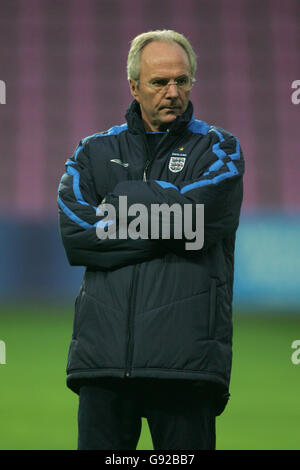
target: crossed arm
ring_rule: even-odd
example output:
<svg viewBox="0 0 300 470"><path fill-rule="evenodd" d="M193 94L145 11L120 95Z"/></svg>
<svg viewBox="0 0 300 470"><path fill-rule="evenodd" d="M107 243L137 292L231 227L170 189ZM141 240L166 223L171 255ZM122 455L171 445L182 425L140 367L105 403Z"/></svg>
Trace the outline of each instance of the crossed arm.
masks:
<svg viewBox="0 0 300 470"><path fill-rule="evenodd" d="M195 174L195 179L183 182L177 186L165 181L155 180L144 181L138 180L123 181L117 184L113 191L105 196L106 202L114 207L118 220L119 214L119 196L126 196L128 206L137 203L143 204L151 215L151 205L156 204L179 205L183 210L186 203L192 206L192 218L196 218L196 204L204 204L204 243L200 250L206 250L236 228L238 223L243 191L242 179L244 171L244 162L238 141L232 135L228 139L219 139L208 151L207 160L211 162L205 170ZM97 234L97 224L105 222L105 214L97 210L98 203L88 156L84 145L80 145L71 159L66 162L66 172L62 177L58 190L59 224L62 241L70 264L95 267L99 269L111 269L148 260L163 255L169 251L184 251L183 244L184 240L172 240L174 230L170 230L171 240L134 239L120 239L117 232L115 238L100 239ZM193 219L190 223L195 226Z"/></svg>

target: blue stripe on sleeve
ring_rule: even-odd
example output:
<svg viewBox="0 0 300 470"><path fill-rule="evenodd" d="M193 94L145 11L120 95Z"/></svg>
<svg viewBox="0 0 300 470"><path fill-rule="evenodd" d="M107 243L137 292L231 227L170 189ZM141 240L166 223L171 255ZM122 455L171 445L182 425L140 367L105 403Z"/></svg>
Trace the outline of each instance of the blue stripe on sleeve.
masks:
<svg viewBox="0 0 300 470"><path fill-rule="evenodd" d="M210 128L210 127L205 121L196 120L193 116L187 127L188 130L195 134L199 134L206 135L208 132Z"/></svg>
<svg viewBox="0 0 300 470"><path fill-rule="evenodd" d="M220 159L216 161L210 166L208 171L204 173L204 176L208 175L211 171L217 171L224 165L224 161L223 163L222 159Z"/></svg>
<svg viewBox="0 0 300 470"><path fill-rule="evenodd" d="M93 134L82 139L82 144L83 144L88 140L95 137L105 137L111 135L118 135L128 129L128 125L129 124L125 123L121 125L117 125L112 127L106 131L101 132Z"/></svg>
<svg viewBox="0 0 300 470"><path fill-rule="evenodd" d="M59 196L58 197L58 203L64 213L74 222L86 230L95 227L95 229L98 225L103 229L115 223L115 221L113 220L105 220L107 221L100 220L93 224L90 224L86 222L81 219L72 211L65 205Z"/></svg>
<svg viewBox="0 0 300 470"><path fill-rule="evenodd" d="M90 205L84 200L79 187L79 182L80 176L78 171L74 168L68 165L67 168L67 173L72 176L73 176L73 191L77 201L78 202L85 205Z"/></svg>
<svg viewBox="0 0 300 470"><path fill-rule="evenodd" d="M229 178L230 178L234 175L230 172L226 172L228 173L223 173L214 177L215 178L205 180L201 180L197 182L189 184L189 185L183 187L180 191L181 195L191 190L201 187L209 185L218 183L223 180Z"/></svg>
<svg viewBox="0 0 300 470"><path fill-rule="evenodd" d="M65 205L59 196L58 197L58 203L61 208L66 215L74 222L83 228L86 229L92 228L92 227L96 225L92 225L86 222L81 219Z"/></svg>
<svg viewBox="0 0 300 470"><path fill-rule="evenodd" d="M233 175L238 174L238 171L236 167L232 161L228 162L227 161L226 165L229 169L230 171Z"/></svg>
<svg viewBox="0 0 300 470"><path fill-rule="evenodd" d="M177 185L176 187L174 184L167 182L159 180L155 180L161 187L165 189L168 188L173 188L177 190L178 191Z"/></svg>
<svg viewBox="0 0 300 470"><path fill-rule="evenodd" d="M213 153L215 153L218 157L220 159L224 158L227 155L225 151L221 149L220 148L220 142L219 142L215 144L214 144L212 148Z"/></svg>
<svg viewBox="0 0 300 470"><path fill-rule="evenodd" d="M77 160L78 153L82 150L84 145L88 140L93 138L96 137L104 137L112 135L118 135L123 132L127 130L129 124L125 123L123 124L118 126L118 125L114 126L108 130L103 132L97 133L87 136L81 140L74 154L74 159Z"/></svg>
<svg viewBox="0 0 300 470"><path fill-rule="evenodd" d="M92 206L87 202L84 199L80 190L79 181L80 183L80 173L72 166L72 161L71 161L67 163L67 174L71 175L73 178L73 190L76 200L81 204L86 205L92 207L96 212L98 207Z"/></svg>
<svg viewBox="0 0 300 470"><path fill-rule="evenodd" d="M207 177L213 172L217 171L226 165L229 171L219 174L212 178L203 179L187 185L181 188L180 193L183 194L188 191L202 187L207 185L216 184L225 179L230 178L238 174L238 170L235 165L233 161L240 159L240 148L238 139L236 139L236 151L231 154L226 154L226 152L220 148L220 142L214 144L212 149L215 154L219 159L211 165L207 171L202 175ZM218 136L221 142L225 140L224 139L221 133L215 129L211 128L209 132L215 132ZM227 156L230 157L231 161L225 162L221 159Z"/></svg>
<svg viewBox="0 0 300 470"><path fill-rule="evenodd" d="M213 132L217 134L219 138L220 142L224 141L224 137L223 136L218 130L213 127L211 127L209 131L209 132Z"/></svg>
<svg viewBox="0 0 300 470"><path fill-rule="evenodd" d="M239 142L237 138L235 138L237 143L236 148L236 152L232 154L229 155L231 159L236 160L240 159L240 146Z"/></svg>

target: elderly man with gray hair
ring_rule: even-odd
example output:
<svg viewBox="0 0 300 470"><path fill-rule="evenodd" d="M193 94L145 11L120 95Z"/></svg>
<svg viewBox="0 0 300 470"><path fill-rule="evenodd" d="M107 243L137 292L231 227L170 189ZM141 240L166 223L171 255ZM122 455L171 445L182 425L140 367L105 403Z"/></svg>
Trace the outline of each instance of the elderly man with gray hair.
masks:
<svg viewBox="0 0 300 470"><path fill-rule="evenodd" d="M73 155L66 163L66 171L60 182L58 196L60 233L69 263L73 266L85 266L86 270L75 304L74 324L67 365L67 386L79 396L78 423L78 449L97 449L112 450L135 449L140 436L142 417L147 419L155 450L216 449L215 418L222 413L228 401L232 356L232 308L235 240L243 194L244 161L238 139L228 131L195 118L190 93L195 80L196 56L190 43L182 34L167 29L140 34L132 41L128 57L127 70L130 90L134 99L126 113L126 122L81 140ZM179 238L173 218L162 217L161 224L168 227L168 238L161 229L153 235L151 209L155 205L182 210L182 220L196 226L197 206L204 206L203 243L195 248L188 248L186 231ZM132 222L132 210L138 204L146 209L149 231L134 237L124 236L124 224L129 227ZM128 218L122 215L121 198L127 198ZM107 207L114 208L115 219L107 221ZM99 236L99 227L103 235L113 224L113 236Z"/></svg>

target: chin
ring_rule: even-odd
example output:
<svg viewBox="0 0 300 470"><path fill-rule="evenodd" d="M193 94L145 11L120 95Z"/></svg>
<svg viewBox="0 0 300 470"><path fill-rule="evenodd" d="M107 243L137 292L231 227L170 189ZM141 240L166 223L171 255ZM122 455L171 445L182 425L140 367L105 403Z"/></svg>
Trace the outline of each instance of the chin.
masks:
<svg viewBox="0 0 300 470"><path fill-rule="evenodd" d="M164 116L164 118L160 121L163 123L167 123L165 124L173 122L180 113L171 113Z"/></svg>
<svg viewBox="0 0 300 470"><path fill-rule="evenodd" d="M162 121L169 122L173 121L177 116L181 114L182 113L178 110L170 111L168 110L162 117Z"/></svg>

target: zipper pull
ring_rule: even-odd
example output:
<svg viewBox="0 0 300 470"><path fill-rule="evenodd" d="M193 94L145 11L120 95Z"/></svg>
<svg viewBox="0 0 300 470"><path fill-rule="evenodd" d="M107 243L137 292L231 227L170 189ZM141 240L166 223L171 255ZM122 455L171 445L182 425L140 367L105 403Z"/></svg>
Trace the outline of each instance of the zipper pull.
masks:
<svg viewBox="0 0 300 470"><path fill-rule="evenodd" d="M150 160L147 160L145 166L143 176L143 181L147 181L147 177L146 172L149 166L150 162Z"/></svg>

